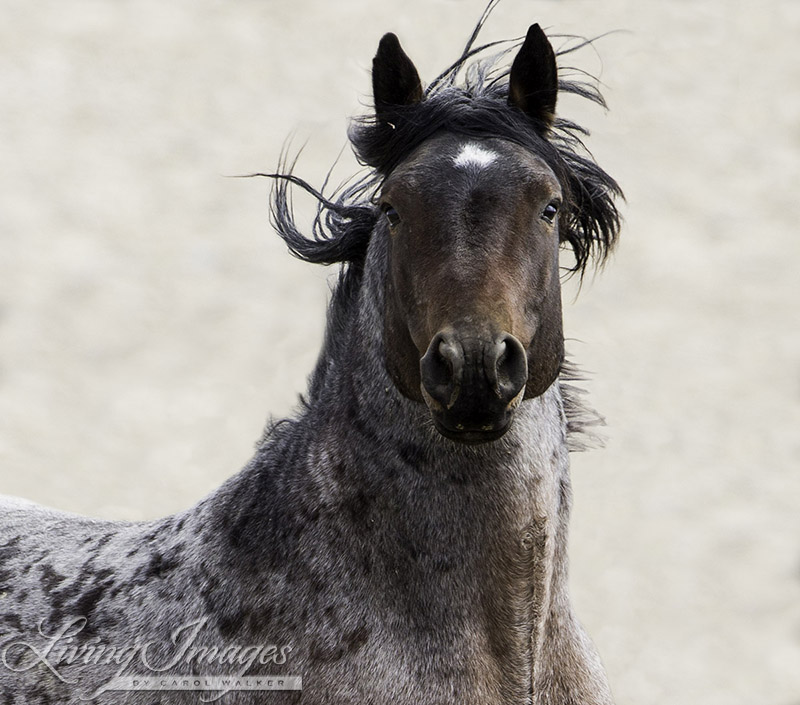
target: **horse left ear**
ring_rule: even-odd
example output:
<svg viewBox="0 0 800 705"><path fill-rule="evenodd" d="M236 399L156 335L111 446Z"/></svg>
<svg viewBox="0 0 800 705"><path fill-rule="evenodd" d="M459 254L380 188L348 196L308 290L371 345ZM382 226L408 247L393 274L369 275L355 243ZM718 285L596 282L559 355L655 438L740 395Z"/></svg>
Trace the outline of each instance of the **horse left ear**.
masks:
<svg viewBox="0 0 800 705"><path fill-rule="evenodd" d="M557 68L555 54L547 38L538 24L534 24L529 29L525 40L512 65L509 82L509 104L522 110L531 118L543 125L545 129L552 127L555 117L555 111L558 88Z"/></svg>
<svg viewBox="0 0 800 705"><path fill-rule="evenodd" d="M421 82L417 71L413 63L402 48L396 34L386 33L380 41L377 53L373 60L372 80L376 114L381 121L387 119L392 108L409 105L423 101L423 92Z"/></svg>

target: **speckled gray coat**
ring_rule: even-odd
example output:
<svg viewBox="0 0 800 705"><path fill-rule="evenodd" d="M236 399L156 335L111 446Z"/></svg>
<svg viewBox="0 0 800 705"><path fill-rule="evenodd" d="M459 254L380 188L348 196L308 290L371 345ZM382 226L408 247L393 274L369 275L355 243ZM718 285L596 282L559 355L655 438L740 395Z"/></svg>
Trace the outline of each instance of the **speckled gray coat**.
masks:
<svg viewBox="0 0 800 705"><path fill-rule="evenodd" d="M53 663L69 642L66 634L48 656L38 658L23 642L42 650L51 636L74 624L73 646L87 643L120 649L153 642L145 653L154 667L169 665L194 631L192 645L273 647L274 659L251 667L246 673L302 676L302 692L227 692L224 703L476 703L606 703L611 700L596 654L572 614L567 593L566 543L570 496L565 414L558 382L539 398L524 402L511 430L496 443L467 447L445 439L434 430L424 407L400 396L383 368L380 318L385 246L376 236L369 252L366 278L336 358L324 350L317 376L319 402L273 429L248 467L189 511L155 522L127 523L96 521L6 499L0 540L0 703L37 705L82 702L117 676L144 672L139 651L124 669L115 661ZM198 703L199 692L104 692L93 703ZM237 674L243 665L201 664L198 658L176 662L166 673ZM169 635L184 626L173 644Z"/></svg>

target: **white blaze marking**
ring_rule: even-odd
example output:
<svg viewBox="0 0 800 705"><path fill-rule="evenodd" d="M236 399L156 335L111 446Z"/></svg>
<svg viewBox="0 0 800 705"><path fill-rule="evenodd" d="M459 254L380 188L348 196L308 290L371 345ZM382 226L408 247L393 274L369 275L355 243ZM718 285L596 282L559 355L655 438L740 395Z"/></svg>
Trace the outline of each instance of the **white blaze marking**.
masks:
<svg viewBox="0 0 800 705"><path fill-rule="evenodd" d="M476 166L483 169L496 160L498 156L495 152L485 149L477 145L470 143L464 145L454 161L455 166L460 167Z"/></svg>

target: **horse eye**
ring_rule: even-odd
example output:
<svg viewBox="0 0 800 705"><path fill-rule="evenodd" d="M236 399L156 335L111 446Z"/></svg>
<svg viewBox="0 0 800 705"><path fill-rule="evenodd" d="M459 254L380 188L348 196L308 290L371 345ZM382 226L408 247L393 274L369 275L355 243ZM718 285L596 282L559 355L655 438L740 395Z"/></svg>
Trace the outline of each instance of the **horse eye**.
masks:
<svg viewBox="0 0 800 705"><path fill-rule="evenodd" d="M399 215L395 208L387 204L385 204L382 209L391 227L396 226L401 220Z"/></svg>
<svg viewBox="0 0 800 705"><path fill-rule="evenodd" d="M542 219L551 224L554 222L556 214L557 214L559 205L558 203L551 203L547 205L542 213Z"/></svg>

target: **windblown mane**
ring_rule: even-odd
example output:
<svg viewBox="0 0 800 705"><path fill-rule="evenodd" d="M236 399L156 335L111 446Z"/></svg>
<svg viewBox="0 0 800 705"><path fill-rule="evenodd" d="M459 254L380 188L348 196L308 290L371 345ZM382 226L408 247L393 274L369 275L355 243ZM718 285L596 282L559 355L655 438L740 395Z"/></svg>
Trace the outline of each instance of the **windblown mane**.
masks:
<svg viewBox="0 0 800 705"><path fill-rule="evenodd" d="M591 261L601 265L616 242L621 220L613 198L623 195L616 181L597 165L581 140L589 132L569 120L557 118L552 128L545 131L522 111L508 103L510 69L506 60L509 53L519 47L521 40L501 41L474 47L475 41L495 3L491 2L475 29L461 56L426 88L423 101L409 106L398 106L380 122L373 114L354 119L348 135L359 162L370 169L328 197L292 173L293 164L282 163L279 173L267 175L277 179L272 194L272 223L295 256L312 263L347 265L343 276L358 278L373 228L380 214L373 198L386 177L424 141L441 130L476 137L496 137L515 142L547 161L565 190L559 225L563 243L573 251L575 263L566 270L583 274ZM317 198L318 208L311 239L304 236L295 223L290 196L290 185L299 186ZM578 95L605 107L605 102L599 90L586 80L559 79L559 93ZM559 58L591 43L579 38L557 52ZM505 49L487 56L490 50L505 44ZM560 67L560 74L570 70Z"/></svg>

